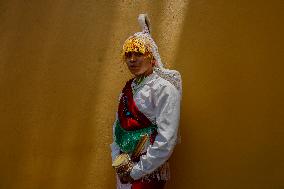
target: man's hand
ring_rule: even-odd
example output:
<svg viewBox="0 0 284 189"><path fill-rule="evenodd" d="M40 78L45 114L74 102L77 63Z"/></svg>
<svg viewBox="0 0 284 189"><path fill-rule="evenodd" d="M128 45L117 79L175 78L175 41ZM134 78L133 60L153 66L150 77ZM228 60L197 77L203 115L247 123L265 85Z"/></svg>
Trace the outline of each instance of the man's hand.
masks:
<svg viewBox="0 0 284 189"><path fill-rule="evenodd" d="M130 176L130 173L126 173L128 174L124 174L123 176L119 176L120 182L123 184L131 183L135 180Z"/></svg>

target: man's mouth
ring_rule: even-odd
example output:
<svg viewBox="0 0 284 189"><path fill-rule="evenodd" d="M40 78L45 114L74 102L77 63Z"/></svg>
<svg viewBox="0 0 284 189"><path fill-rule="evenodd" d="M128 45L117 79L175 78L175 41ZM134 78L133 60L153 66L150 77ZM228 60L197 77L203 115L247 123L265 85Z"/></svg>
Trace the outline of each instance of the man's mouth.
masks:
<svg viewBox="0 0 284 189"><path fill-rule="evenodd" d="M128 66L132 69L137 69L139 67L137 66Z"/></svg>

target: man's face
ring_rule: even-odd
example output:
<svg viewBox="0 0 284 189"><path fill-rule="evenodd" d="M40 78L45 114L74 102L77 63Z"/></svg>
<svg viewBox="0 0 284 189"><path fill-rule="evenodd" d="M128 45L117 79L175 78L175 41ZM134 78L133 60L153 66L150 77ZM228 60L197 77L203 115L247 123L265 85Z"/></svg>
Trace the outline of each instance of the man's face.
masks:
<svg viewBox="0 0 284 189"><path fill-rule="evenodd" d="M128 68L133 75L138 76L144 75L146 76L152 73L153 71L153 61L147 54L143 54L138 52L128 52L126 53L125 54L125 60L127 64Z"/></svg>

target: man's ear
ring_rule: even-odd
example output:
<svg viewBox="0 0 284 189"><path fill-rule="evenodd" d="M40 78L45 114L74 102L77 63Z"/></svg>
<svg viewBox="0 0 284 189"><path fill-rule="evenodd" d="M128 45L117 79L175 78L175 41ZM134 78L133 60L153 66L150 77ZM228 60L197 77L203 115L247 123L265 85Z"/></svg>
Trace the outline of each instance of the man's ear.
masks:
<svg viewBox="0 0 284 189"><path fill-rule="evenodd" d="M156 60L155 59L151 60L152 67L153 66L157 65L156 64Z"/></svg>

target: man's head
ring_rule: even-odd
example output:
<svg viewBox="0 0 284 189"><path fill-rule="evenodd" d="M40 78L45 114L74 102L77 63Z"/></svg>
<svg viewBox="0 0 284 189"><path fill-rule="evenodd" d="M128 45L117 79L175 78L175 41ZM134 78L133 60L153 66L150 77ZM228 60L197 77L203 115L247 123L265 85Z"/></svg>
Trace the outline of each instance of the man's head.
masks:
<svg viewBox="0 0 284 189"><path fill-rule="evenodd" d="M141 32L136 32L126 40L123 46L123 56L124 62L126 62L130 72L136 76L146 76L153 72L154 68L157 75L158 75L171 83L179 90L180 94L182 93L181 82L181 77L179 72L175 70L170 70L165 68L161 60L158 50L157 46L150 34L150 22L148 18L147 14L139 14L138 21L140 26L142 30Z"/></svg>
<svg viewBox="0 0 284 189"><path fill-rule="evenodd" d="M150 48L149 44L147 44L147 39L145 39L133 36L126 40L123 46L123 58L127 65L131 73L135 75L136 76L146 76L152 73L153 71L153 66L155 65L155 61Z"/></svg>

